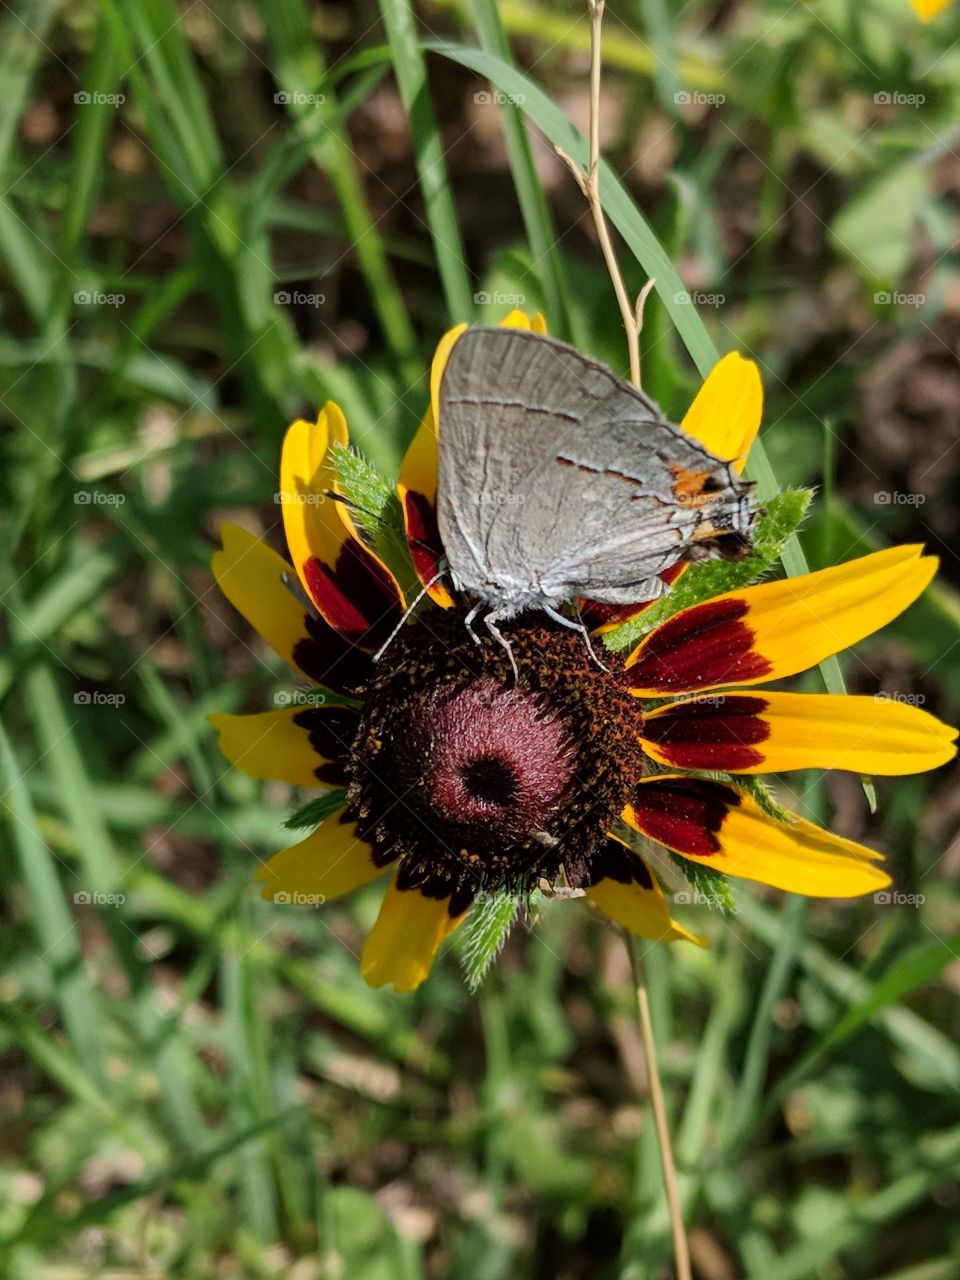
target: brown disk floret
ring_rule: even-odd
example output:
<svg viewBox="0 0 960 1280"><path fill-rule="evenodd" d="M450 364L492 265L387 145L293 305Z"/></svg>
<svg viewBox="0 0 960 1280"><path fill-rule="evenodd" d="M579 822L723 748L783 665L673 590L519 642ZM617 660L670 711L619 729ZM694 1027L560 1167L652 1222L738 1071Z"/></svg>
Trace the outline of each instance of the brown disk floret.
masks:
<svg viewBox="0 0 960 1280"><path fill-rule="evenodd" d="M555 884L562 874L573 888L589 883L589 863L643 772L640 704L625 691L620 657L602 650L603 671L581 634L537 614L526 614L503 628L520 676L516 678L506 649L479 624L480 645L465 628L462 613L450 612L407 626L384 657L367 689L360 724L349 761L348 809L381 865L401 859L399 884L465 903L481 888L529 889L542 877Z"/></svg>

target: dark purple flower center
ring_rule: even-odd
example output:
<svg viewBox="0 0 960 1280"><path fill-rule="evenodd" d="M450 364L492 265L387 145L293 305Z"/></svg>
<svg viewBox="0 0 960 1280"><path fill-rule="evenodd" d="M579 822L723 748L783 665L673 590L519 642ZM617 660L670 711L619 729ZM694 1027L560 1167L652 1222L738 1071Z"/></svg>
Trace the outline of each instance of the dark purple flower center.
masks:
<svg viewBox="0 0 960 1280"><path fill-rule="evenodd" d="M499 685L492 679L481 677L464 684L443 688L423 697L409 709L405 758L421 778L420 801L426 813L444 823L468 829L474 840L484 845L520 841L540 831L569 788L578 754L565 718L549 712L543 699L532 692Z"/></svg>
<svg viewBox="0 0 960 1280"><path fill-rule="evenodd" d="M531 887L541 877L577 886L589 882L590 861L625 805L644 769L640 738L642 709L623 684L620 658L608 653L601 668L578 633L535 615L512 619L507 632L516 671L504 646L491 637L476 645L458 612L452 612L403 629L366 690L358 731L347 763L349 812L379 865L400 861L400 884L440 896L454 893L460 903L484 886Z"/></svg>

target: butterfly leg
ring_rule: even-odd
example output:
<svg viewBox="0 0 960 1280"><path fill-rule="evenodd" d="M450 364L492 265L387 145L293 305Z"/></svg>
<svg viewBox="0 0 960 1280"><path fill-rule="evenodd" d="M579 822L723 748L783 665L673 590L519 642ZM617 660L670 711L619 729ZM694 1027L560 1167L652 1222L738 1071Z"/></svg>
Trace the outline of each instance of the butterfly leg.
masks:
<svg viewBox="0 0 960 1280"><path fill-rule="evenodd" d="M601 661L594 648L589 630L581 619L574 620L565 616L545 603L543 607L545 613L553 620L566 627L581 632L590 656L602 671L608 672L609 668Z"/></svg>
<svg viewBox="0 0 960 1280"><path fill-rule="evenodd" d="M519 672L510 643L500 630L496 624L503 615L501 611L496 610L486 615L484 622L491 635L506 651L509 657L515 680L519 683Z"/></svg>
<svg viewBox="0 0 960 1280"><path fill-rule="evenodd" d="M465 628L470 636L478 646L482 643L481 637L476 634L471 624L483 606L483 601L478 601L465 617L464 622Z"/></svg>

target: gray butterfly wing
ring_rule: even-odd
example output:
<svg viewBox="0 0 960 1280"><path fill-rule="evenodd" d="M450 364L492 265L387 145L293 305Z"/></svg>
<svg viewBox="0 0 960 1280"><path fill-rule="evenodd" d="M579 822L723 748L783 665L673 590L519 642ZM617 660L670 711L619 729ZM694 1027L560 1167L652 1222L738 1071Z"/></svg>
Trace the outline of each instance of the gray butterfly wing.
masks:
<svg viewBox="0 0 960 1280"><path fill-rule="evenodd" d="M681 560L723 549L722 540L747 534L750 518L747 490L724 464L665 419L653 402L600 364L557 341L523 330L478 328L468 330L453 346L441 381L438 504L439 534L458 585L475 594L519 605L584 596L607 603L631 602L656 593L659 574Z"/></svg>

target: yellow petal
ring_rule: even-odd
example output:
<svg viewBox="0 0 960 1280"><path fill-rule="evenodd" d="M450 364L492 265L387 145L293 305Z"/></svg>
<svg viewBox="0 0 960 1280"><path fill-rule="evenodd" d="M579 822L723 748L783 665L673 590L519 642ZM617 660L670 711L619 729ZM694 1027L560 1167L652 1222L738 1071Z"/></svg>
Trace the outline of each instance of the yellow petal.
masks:
<svg viewBox="0 0 960 1280"><path fill-rule="evenodd" d="M455 916L450 915L451 898L426 898L419 888L399 889L395 878L387 891L377 919L365 943L361 966L364 979L371 987L379 987L392 982L395 992L408 992L417 988L428 975L438 948L444 940L466 917L466 910Z"/></svg>
<svg viewBox="0 0 960 1280"><path fill-rule="evenodd" d="M829 898L858 896L884 889L891 881L876 865L881 856L869 848L835 835L793 814L786 823L767 816L750 797L716 781L663 773L640 783L635 792L633 804L623 811L623 818L631 827L682 856L723 873L803 895Z"/></svg>
<svg viewBox="0 0 960 1280"><path fill-rule="evenodd" d="M651 758L669 767L747 773L775 772L812 768L835 769L888 776L914 774L938 767L955 757L957 731L924 711L884 695L864 696L772 692L752 693L735 691L670 703L644 715L644 750Z"/></svg>
<svg viewBox="0 0 960 1280"><path fill-rule="evenodd" d="M451 328L443 335L438 344L431 364L430 379L430 408L435 431L440 420L439 411L439 395L441 382L452 347L469 326L465 322Z"/></svg>
<svg viewBox="0 0 960 1280"><path fill-rule="evenodd" d="M332 402L327 402L314 424L301 419L291 425L284 438L281 459L280 500L289 552L304 588L326 621L353 643L376 646L379 638L388 636L406 606L397 581L385 564L361 540L346 503L338 500L339 482L331 450L333 444L347 447L347 426L341 410Z"/></svg>
<svg viewBox="0 0 960 1280"><path fill-rule="evenodd" d="M263 541L238 526L227 524L221 530L223 548L214 554L211 567L220 589L230 602L281 657L295 667L294 648L307 634L305 609L284 583L284 579L292 573L290 566Z"/></svg>
<svg viewBox="0 0 960 1280"><path fill-rule="evenodd" d="M925 22L929 22L947 8L952 0L911 0L912 6L919 17Z"/></svg>
<svg viewBox="0 0 960 1280"><path fill-rule="evenodd" d="M262 885L262 896L279 904L318 905L341 896L381 875L386 868L377 866L373 861L371 845L357 837L355 824L345 818L342 811L329 817L306 839L274 855L257 871L257 879Z"/></svg>
<svg viewBox="0 0 960 1280"><path fill-rule="evenodd" d="M938 559L922 556L923 546L910 545L888 549L814 573L735 590L678 612L650 633L627 659L628 683L635 695L652 697L736 685L749 685L797 674L874 633L904 611L923 591L936 573Z"/></svg>
<svg viewBox="0 0 960 1280"><path fill-rule="evenodd" d="M208 719L218 732L220 751L233 765L254 778L278 780L305 787L345 785L346 777L341 763L348 753L356 730L357 712L352 709L326 705L288 707L281 710L248 715L213 714Z"/></svg>
<svg viewBox="0 0 960 1280"><path fill-rule="evenodd" d="M610 868L613 874L603 875L586 889L586 897L612 920L639 937L655 941L686 940L705 947L709 945L705 938L691 933L671 917L667 902L656 880L638 854L622 841L610 834L607 841L622 847L621 864ZM622 867L629 868L631 873L625 875Z"/></svg>
<svg viewBox="0 0 960 1280"><path fill-rule="evenodd" d="M438 461L438 442L432 407L428 409L405 455L398 480L397 488L410 555L419 578L431 599L441 608L452 608L454 600L438 575L443 559L443 550L436 519L436 500Z"/></svg>
<svg viewBox="0 0 960 1280"><path fill-rule="evenodd" d="M761 422L763 399L762 385L757 364L732 351L722 358L713 368L703 384L681 423L682 428L718 458L733 463L735 472L741 472Z"/></svg>

